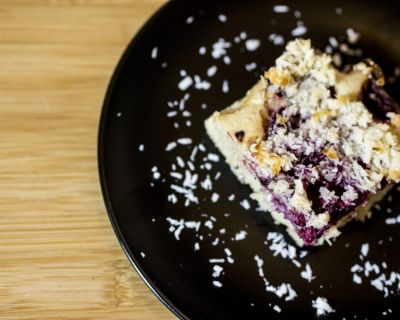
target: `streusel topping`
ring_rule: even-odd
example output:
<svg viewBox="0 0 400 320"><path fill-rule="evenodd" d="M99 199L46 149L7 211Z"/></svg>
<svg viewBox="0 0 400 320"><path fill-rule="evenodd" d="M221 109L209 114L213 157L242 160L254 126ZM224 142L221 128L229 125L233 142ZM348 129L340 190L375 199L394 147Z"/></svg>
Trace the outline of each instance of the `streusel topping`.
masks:
<svg viewBox="0 0 400 320"><path fill-rule="evenodd" d="M374 121L373 116L361 101L354 101L354 96L346 96L332 97L331 88L337 86L336 78L345 79L331 64L331 57L325 54L319 54L312 48L310 40L296 40L289 43L284 54L277 59L276 65L264 74L269 84L266 91L266 102L272 116L276 116L276 123L268 135L268 139L261 144L258 140L249 150L257 150L257 158L265 167L265 174L273 176L278 175L276 162L285 163L279 167L284 171L289 171L298 160L297 154L301 149L302 154L307 156L315 152L321 152L333 161L346 161L352 166L351 176L360 182L366 189L374 191L379 187L378 183L384 178L397 182L400 181L400 151L397 130L400 121L394 113L387 114L390 120L386 123ZM365 64L361 63L353 68L363 76L359 80L367 78L371 68ZM270 161L272 153L274 161ZM278 162L277 157L282 159Z"/></svg>

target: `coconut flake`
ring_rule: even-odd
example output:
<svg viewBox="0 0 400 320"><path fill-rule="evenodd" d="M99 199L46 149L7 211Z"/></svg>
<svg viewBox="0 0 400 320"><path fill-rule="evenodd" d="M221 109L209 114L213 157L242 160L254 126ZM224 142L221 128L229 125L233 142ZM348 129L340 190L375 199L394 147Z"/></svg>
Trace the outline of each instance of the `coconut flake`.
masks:
<svg viewBox="0 0 400 320"><path fill-rule="evenodd" d="M290 9L289 6L285 5L276 5L273 7L273 11L276 13L285 13L289 12Z"/></svg>
<svg viewBox="0 0 400 320"><path fill-rule="evenodd" d="M181 91L184 91L191 87L193 85L193 81L191 77L190 76L186 76L179 82L178 87Z"/></svg>
<svg viewBox="0 0 400 320"><path fill-rule="evenodd" d="M256 39L249 39L245 42L245 46L248 51L255 51L259 48L261 44L260 40Z"/></svg>
<svg viewBox="0 0 400 320"><path fill-rule="evenodd" d="M212 230L214 226L212 221L211 220L207 220L204 224L208 229Z"/></svg>
<svg viewBox="0 0 400 320"><path fill-rule="evenodd" d="M310 266L307 262L304 272L303 270L301 273L301 277L305 279L309 282L311 282L314 278L315 280L315 275L314 277Z"/></svg>
<svg viewBox="0 0 400 320"><path fill-rule="evenodd" d="M221 275L223 271L223 267L222 267L219 265L215 265L214 264L213 269L212 277L217 278L221 276L219 275Z"/></svg>
<svg viewBox="0 0 400 320"><path fill-rule="evenodd" d="M254 258L256 262L258 269L259 275L262 279L264 276L264 272L262 268L262 267L264 263L264 261L257 255L255 255Z"/></svg>
<svg viewBox="0 0 400 320"><path fill-rule="evenodd" d="M360 34L356 32L351 28L348 28L346 31L348 41L350 44L354 44L357 43L360 37Z"/></svg>
<svg viewBox="0 0 400 320"><path fill-rule="evenodd" d="M245 210L249 210L251 207L249 201L246 199L245 199L241 201L240 204Z"/></svg>
<svg viewBox="0 0 400 320"><path fill-rule="evenodd" d="M208 68L207 72L207 76L209 77L213 77L216 73L218 69L217 66L214 65L212 66L209 68Z"/></svg>
<svg viewBox="0 0 400 320"><path fill-rule="evenodd" d="M200 183L201 187L205 190L212 190L212 182L209 175L207 174L206 178L202 181Z"/></svg>
<svg viewBox="0 0 400 320"><path fill-rule="evenodd" d="M152 59L156 59L158 55L158 47L155 47L152 49L151 56Z"/></svg>
<svg viewBox="0 0 400 320"><path fill-rule="evenodd" d="M176 158L178 166L182 168L186 167L185 166L185 163L181 157L179 156L176 157Z"/></svg>
<svg viewBox="0 0 400 320"><path fill-rule="evenodd" d="M224 23L227 22L227 16L223 14L220 14L218 17L219 21Z"/></svg>
<svg viewBox="0 0 400 320"><path fill-rule="evenodd" d="M190 138L181 138L177 140L178 143L182 145L188 145L192 144L192 139Z"/></svg>
<svg viewBox="0 0 400 320"><path fill-rule="evenodd" d="M361 284L362 283L362 279L359 275L355 274L353 274L353 282L357 284Z"/></svg>
<svg viewBox="0 0 400 320"><path fill-rule="evenodd" d="M368 255L369 249L369 245L370 244L366 243L362 245L361 248L361 252L364 257L366 257Z"/></svg>
<svg viewBox="0 0 400 320"><path fill-rule="evenodd" d="M335 13L338 15L342 15L343 13L343 9L339 7L338 6L335 10Z"/></svg>
<svg viewBox="0 0 400 320"><path fill-rule="evenodd" d="M219 38L218 41L213 44L213 49L211 54L214 59L219 59L226 55L227 53L227 49L228 49L232 46L231 43L222 38Z"/></svg>
<svg viewBox="0 0 400 320"><path fill-rule="evenodd" d="M400 215L396 216L398 217L387 218L385 221L386 224L389 225L400 224Z"/></svg>
<svg viewBox="0 0 400 320"><path fill-rule="evenodd" d="M170 194L169 196L168 194L167 200L172 203L175 204L176 204L178 200L175 194Z"/></svg>
<svg viewBox="0 0 400 320"><path fill-rule="evenodd" d="M273 33L269 35L268 40L272 42L275 46L282 46L285 42L284 38L283 36L278 34Z"/></svg>
<svg viewBox="0 0 400 320"><path fill-rule="evenodd" d="M278 305L275 305L273 308L276 312L281 313L282 310L281 309Z"/></svg>
<svg viewBox="0 0 400 320"><path fill-rule="evenodd" d="M207 155L207 159L214 162L219 162L220 159L218 155L213 153L210 153Z"/></svg>
<svg viewBox="0 0 400 320"><path fill-rule="evenodd" d="M225 259L223 258L217 259L219 258L212 258L214 259L209 259L209 262L213 264L224 263L225 261Z"/></svg>
<svg viewBox="0 0 400 320"><path fill-rule="evenodd" d="M316 299L312 301L312 307L317 310L317 315L319 316L335 312L335 311L329 304L327 299L323 297L317 297Z"/></svg>
<svg viewBox="0 0 400 320"><path fill-rule="evenodd" d="M247 232L243 230L242 230L238 232L237 232L234 237L235 242L236 241L240 241L245 239L247 235Z"/></svg>
<svg viewBox="0 0 400 320"><path fill-rule="evenodd" d="M168 152L176 148L177 147L177 143L175 142L171 142L166 146L165 151L166 151Z"/></svg>
<svg viewBox="0 0 400 320"><path fill-rule="evenodd" d="M307 33L307 28L305 26L301 25L298 26L294 29L291 31L291 35L294 37L298 37L303 35Z"/></svg>
<svg viewBox="0 0 400 320"><path fill-rule="evenodd" d="M177 111L171 111L167 113L167 117L172 118L170 117L174 117L179 113Z"/></svg>
<svg viewBox="0 0 400 320"><path fill-rule="evenodd" d="M249 71L250 72L256 69L257 68L257 64L254 62L247 64L245 66L246 71Z"/></svg>
<svg viewBox="0 0 400 320"><path fill-rule="evenodd" d="M211 197L211 201L214 203L216 203L219 199L220 195L219 197L219 194L215 193L213 193Z"/></svg>
<svg viewBox="0 0 400 320"><path fill-rule="evenodd" d="M222 89L223 93L228 93L229 91L229 82L226 80L223 81Z"/></svg>
<svg viewBox="0 0 400 320"><path fill-rule="evenodd" d="M211 87L211 83L205 80L203 80L197 75L194 76L195 88L198 90L209 90Z"/></svg>

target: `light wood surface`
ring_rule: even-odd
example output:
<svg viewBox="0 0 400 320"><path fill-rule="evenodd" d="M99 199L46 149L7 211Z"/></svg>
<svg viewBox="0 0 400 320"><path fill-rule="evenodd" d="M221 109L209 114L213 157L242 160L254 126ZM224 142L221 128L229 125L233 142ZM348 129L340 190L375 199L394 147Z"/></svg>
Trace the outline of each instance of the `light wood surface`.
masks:
<svg viewBox="0 0 400 320"><path fill-rule="evenodd" d="M114 68L128 42L138 29L162 4L164 0L0 0L0 248L0 319L97 319L174 319L172 315L157 299L139 278L120 248L107 217L99 187L96 157L98 122L105 91Z"/></svg>

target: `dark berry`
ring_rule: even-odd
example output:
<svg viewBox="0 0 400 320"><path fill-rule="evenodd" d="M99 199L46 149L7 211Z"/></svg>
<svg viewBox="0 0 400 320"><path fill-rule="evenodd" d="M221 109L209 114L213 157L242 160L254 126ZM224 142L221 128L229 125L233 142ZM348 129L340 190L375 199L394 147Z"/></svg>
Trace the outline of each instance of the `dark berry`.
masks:
<svg viewBox="0 0 400 320"><path fill-rule="evenodd" d="M242 142L244 138L245 134L245 132L243 131L239 131L235 133L235 135L238 141Z"/></svg>
<svg viewBox="0 0 400 320"><path fill-rule="evenodd" d="M384 121L387 120L386 114L389 112L400 113L400 107L388 93L381 87L377 85L376 81L369 79L364 85L359 97L359 98L373 115L376 120Z"/></svg>

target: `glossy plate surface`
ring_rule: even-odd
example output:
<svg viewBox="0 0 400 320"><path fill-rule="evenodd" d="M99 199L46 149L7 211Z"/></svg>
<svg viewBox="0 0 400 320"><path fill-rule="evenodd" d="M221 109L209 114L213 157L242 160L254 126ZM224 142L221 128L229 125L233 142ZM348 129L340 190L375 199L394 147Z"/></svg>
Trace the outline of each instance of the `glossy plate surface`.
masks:
<svg viewBox="0 0 400 320"><path fill-rule="evenodd" d="M273 241L283 246L283 253L291 247L278 238L281 231L266 214L256 211L256 204L249 200L250 210L245 209L244 199L249 199L250 189L238 182L222 159L218 162L203 159L210 153L219 154L206 135L202 121L215 110L220 110L244 95L267 66L271 66L285 47L279 45L282 35L286 41L292 38L292 32L302 32L301 21L307 29L306 37L312 39L313 45L322 50L329 44L329 36L345 36L349 27L362 35L356 46L362 49L365 57L371 57L382 65L390 81L387 88L399 101L400 97L400 82L394 76L396 66L400 66L400 9L398 1L331 1L311 0L286 2L289 12L283 7L274 7L278 2L261 0L245 1L174 1L167 3L145 26L129 46L117 69L109 89L102 114L99 139L99 164L102 187L111 222L126 253L137 270L160 299L179 317L195 319L318 319L311 301L323 296L336 311L327 315L325 319L400 319L399 278L385 284L388 294L376 287L381 276L390 279L391 273L400 273L400 217L399 193L395 191L381 203L381 210L375 210L373 218L364 224L352 223L343 229L343 233L333 245L309 250L304 258L300 250L296 250L296 262L275 252ZM185 175L185 170L198 174L197 188L193 192L200 203L185 206L185 197L171 189L171 183L182 187L183 181L170 176L171 170ZM196 74L203 80L183 91L177 86L188 74L193 79ZM230 43L225 55L230 58L219 57L220 50L211 50L220 37ZM180 144L167 153L164 148L171 142L188 137L193 141L188 145ZM256 259L264 262L262 268L269 285L275 288L267 292L265 282L260 276ZM199 150L192 161L194 170L188 165L193 148L203 143L206 152ZM213 190L204 190L200 184L209 174ZM286 291L288 283L298 296L292 300ZM303 278L312 277L305 271L308 264L315 278L310 282ZM194 222L178 230L181 219ZM167 198L176 193L177 203L173 204ZM180 168L177 156L182 158L185 168ZM375 263L380 272L368 271ZM186 104L183 111L173 101ZM212 68L215 64L217 71L211 78ZM234 201L227 200L232 193L236 196Z"/></svg>

